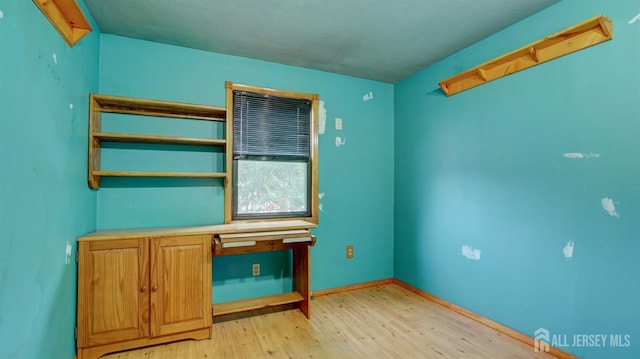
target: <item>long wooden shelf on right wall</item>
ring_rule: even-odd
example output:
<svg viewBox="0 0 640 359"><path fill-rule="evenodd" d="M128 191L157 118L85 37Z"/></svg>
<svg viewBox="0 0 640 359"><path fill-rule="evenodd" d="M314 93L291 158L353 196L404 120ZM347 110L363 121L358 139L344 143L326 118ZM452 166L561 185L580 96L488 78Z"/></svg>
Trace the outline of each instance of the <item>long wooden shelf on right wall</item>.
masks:
<svg viewBox="0 0 640 359"><path fill-rule="evenodd" d="M611 19L603 15L597 16L552 35L465 71L440 82L439 84L445 94L449 96L528 68L560 57L565 55L612 39L613 35L613 27Z"/></svg>

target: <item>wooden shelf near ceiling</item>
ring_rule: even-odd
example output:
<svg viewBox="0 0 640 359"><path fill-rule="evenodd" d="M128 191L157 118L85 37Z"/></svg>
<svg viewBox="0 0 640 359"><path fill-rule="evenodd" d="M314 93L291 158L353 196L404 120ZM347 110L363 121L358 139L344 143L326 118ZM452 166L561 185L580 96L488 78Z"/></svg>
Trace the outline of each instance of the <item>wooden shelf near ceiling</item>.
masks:
<svg viewBox="0 0 640 359"><path fill-rule="evenodd" d="M552 35L465 71L440 82L439 84L444 93L449 96L517 72L580 50L612 39L613 33L612 20L604 15L597 16Z"/></svg>
<svg viewBox="0 0 640 359"><path fill-rule="evenodd" d="M74 46L79 40L92 31L92 29L76 0L33 0L34 2L70 46Z"/></svg>

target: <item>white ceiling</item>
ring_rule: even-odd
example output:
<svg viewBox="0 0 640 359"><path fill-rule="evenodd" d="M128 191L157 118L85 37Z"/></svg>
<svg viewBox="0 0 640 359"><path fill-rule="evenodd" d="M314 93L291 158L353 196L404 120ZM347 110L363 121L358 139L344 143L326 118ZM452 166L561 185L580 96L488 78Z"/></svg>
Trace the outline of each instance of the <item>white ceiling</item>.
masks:
<svg viewBox="0 0 640 359"><path fill-rule="evenodd" d="M102 32L134 38L321 70L391 83L397 82L427 66L555 3L560 0L286 0L84 0Z"/></svg>

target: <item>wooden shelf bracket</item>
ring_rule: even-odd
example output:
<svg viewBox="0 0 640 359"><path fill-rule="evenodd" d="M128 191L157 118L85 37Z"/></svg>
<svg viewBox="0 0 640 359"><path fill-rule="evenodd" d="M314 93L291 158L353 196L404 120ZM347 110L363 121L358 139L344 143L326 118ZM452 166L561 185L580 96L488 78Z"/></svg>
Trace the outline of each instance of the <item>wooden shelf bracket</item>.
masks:
<svg viewBox="0 0 640 359"><path fill-rule="evenodd" d="M439 84L444 93L449 96L534 66L609 40L613 39L613 24L611 19L602 14L547 37L460 73L442 81Z"/></svg>

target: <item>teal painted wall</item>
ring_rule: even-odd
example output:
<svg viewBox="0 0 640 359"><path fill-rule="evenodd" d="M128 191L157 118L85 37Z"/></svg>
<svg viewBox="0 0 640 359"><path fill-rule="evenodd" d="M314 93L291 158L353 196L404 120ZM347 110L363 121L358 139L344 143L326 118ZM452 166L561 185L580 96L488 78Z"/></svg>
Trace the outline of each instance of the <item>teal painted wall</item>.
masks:
<svg viewBox="0 0 640 359"><path fill-rule="evenodd" d="M585 358L640 358L640 295L638 255L640 251L640 161L640 120L637 109L640 96L640 22L629 23L640 11L640 4L637 0L605 1L565 0L421 71L395 85L395 228L394 277L531 336L540 326L557 335L566 334L569 341L564 349ZM438 81L601 13L614 20L615 39L447 98L438 88ZM631 348L603 348L571 347L573 334L630 334ZM480 260L467 259L461 252L464 245L481 251ZM618 217L610 215L602 206L602 198L612 198ZM598 154L589 158L567 158L564 153ZM573 258L565 258L564 250L573 241Z"/></svg>
<svg viewBox="0 0 640 359"><path fill-rule="evenodd" d="M103 34L101 41L100 76L100 93L225 106L225 81L309 93L318 93L325 104L327 115L326 132L320 136L319 192L324 194L319 226L314 232L319 239L312 251L312 289L322 289L392 277L393 273L393 85L323 72ZM97 225L99 229L216 224L223 222L223 190L220 182L215 180L197 180L103 179L102 187L97 192ZM289 254L282 252L219 258L214 259L214 303L287 291L291 289ZM222 166L222 157L215 153L198 153L195 158L179 149L173 154L157 154L153 150L125 147L106 150L105 166L146 166L168 166L172 169L188 169L192 166L207 164L194 170L213 170ZM174 123L151 123L146 129L153 133L172 133ZM214 136L219 129L214 128L194 129L183 120L179 126L185 131ZM251 263L262 264L262 276L251 278ZM355 259L345 259L346 244L355 245ZM340 132L333 128L334 117L344 118L344 129ZM112 125L126 131L137 119ZM336 147L336 135L346 139L345 146ZM362 96L371 90L375 98L364 102Z"/></svg>
<svg viewBox="0 0 640 359"><path fill-rule="evenodd" d="M640 195L635 187L640 179L637 155L640 149L640 125L634 104L640 97L640 22L628 23L640 10L637 1L597 2L565 0L394 85L299 68L108 35L93 33L70 49L32 2L0 2L0 76L0 144L4 176L0 180L0 237L5 248L0 254L0 357L73 357L76 291L75 237L97 229L211 224L223 222L222 188L217 180L104 179L100 191L90 191L86 184L87 93L93 92L224 106L224 81L320 94L327 110L326 133L320 136L320 190L323 194L317 245L312 250L312 289L317 290L395 276L399 279L529 335L542 326L557 335L590 334L629 334L631 348L561 348L586 358L637 358L639 353L640 291L637 285L640 269L634 256L640 249ZM438 90L437 81L602 12L614 19L614 40L448 98ZM219 302L290 290L289 255L285 252L221 258L214 262L214 301ZM184 147L168 153L131 145L113 146L106 150L104 166L207 170L221 168L221 153L190 151ZM220 127L154 119L144 130L154 133L217 134ZM134 130L140 118L104 124L114 130ZM460 251L466 245L481 251L480 261L466 259ZM602 198L613 198L617 216L613 216L602 207ZM253 279L249 271L253 262L262 263L262 276ZM355 244L355 259L344 259L345 245ZM332 128L335 116L345 119L342 132ZM566 158L565 153L599 154L588 158ZM573 258L563 255L568 242L574 242ZM335 146L336 135L346 139L345 146ZM372 91L375 99L364 102L361 96ZM66 261L67 242L71 247L70 263Z"/></svg>
<svg viewBox="0 0 640 359"><path fill-rule="evenodd" d="M71 49L32 1L0 0L0 85L0 244L0 358L72 358L75 353L74 330L76 314L76 237L94 230L96 197L88 188L86 178L88 93L97 89L98 71L99 33L93 32ZM67 260L67 243L72 247Z"/></svg>

